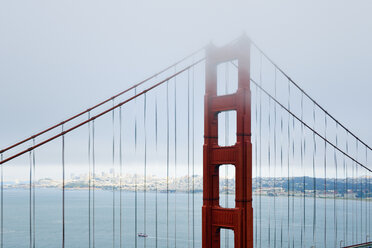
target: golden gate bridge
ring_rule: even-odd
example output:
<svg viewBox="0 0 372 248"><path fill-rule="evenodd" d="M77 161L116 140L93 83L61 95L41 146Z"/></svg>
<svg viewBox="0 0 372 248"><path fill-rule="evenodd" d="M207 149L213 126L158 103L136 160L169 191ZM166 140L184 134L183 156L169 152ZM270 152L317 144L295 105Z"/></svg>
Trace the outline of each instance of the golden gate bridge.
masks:
<svg viewBox="0 0 372 248"><path fill-rule="evenodd" d="M60 226L54 243L65 248L73 246L72 240L80 239L88 247L308 247L371 247L371 171L369 163L371 148L318 103L280 68L250 39L244 36L218 48L212 44L200 49L152 76L76 115L1 150L0 219L0 247L9 247L12 241L30 247L46 246L40 238L49 234L38 208L43 195L39 193L40 185L36 179L39 161L48 161L48 153L57 154L61 178L57 193L62 197L57 209ZM7 168L28 163L28 180L24 187L27 191L23 202L28 209L19 231L7 232L7 227L19 215L6 204L12 191L7 183ZM76 159L88 175L83 185L74 186L85 193L84 223L76 222L70 217L84 210L68 206L75 200L68 197L72 186L65 172L77 164ZM109 210L98 218L100 188L111 192L111 198L104 201L110 205ZM111 172L103 184L97 166L104 157L111 160L107 167ZM203 192L202 207L195 179L203 171ZM97 136L109 137L109 142L101 144ZM73 226L81 231L67 232ZM125 178L125 174L130 174L130 183ZM101 150L111 150L102 155ZM204 131L200 128L204 119ZM128 198L127 191L134 193Z"/></svg>

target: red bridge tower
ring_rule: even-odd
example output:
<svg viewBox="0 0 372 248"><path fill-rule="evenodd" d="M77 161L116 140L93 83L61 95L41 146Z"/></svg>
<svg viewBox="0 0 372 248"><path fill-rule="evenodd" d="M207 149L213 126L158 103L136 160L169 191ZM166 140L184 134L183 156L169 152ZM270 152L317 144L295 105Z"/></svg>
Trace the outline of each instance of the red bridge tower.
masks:
<svg viewBox="0 0 372 248"><path fill-rule="evenodd" d="M204 134L203 161L203 197L202 220L202 244L203 248L216 248L220 247L220 229L222 228L234 230L234 248L253 248L253 220L252 197L252 155L251 132L251 104L250 81L250 42L248 38L244 37L233 44L217 48L211 45L207 50L206 71L205 114ZM219 204L219 165L230 164L235 165L236 179L236 185L235 208L222 208ZM238 60L238 88L236 93L227 95L217 96L217 65L224 62L234 61L232 60ZM236 144L232 146L218 146L218 112L236 110L237 122Z"/></svg>

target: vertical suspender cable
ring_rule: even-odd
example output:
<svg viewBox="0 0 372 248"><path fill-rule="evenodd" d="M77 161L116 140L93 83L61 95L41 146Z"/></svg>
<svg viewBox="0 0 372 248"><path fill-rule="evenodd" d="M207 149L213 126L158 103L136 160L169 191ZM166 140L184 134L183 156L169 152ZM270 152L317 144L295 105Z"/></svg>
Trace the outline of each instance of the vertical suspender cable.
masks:
<svg viewBox="0 0 372 248"><path fill-rule="evenodd" d="M287 150L287 236L288 248L290 247L290 115L288 112L287 129L287 145L288 143ZM288 80L288 108L290 111L290 83Z"/></svg>
<svg viewBox="0 0 372 248"><path fill-rule="evenodd" d="M135 130L135 151L137 151L137 113L136 115L137 111L135 111L135 125L134 130L135 128L134 132ZM137 87L135 87L134 90L134 94L136 97L137 93ZM137 98L135 98L135 110L137 106Z"/></svg>
<svg viewBox="0 0 372 248"><path fill-rule="evenodd" d="M262 238L261 236L262 232L262 193L261 195L262 187L262 90L260 90L260 94L259 111L259 160L259 186L260 190L259 195L259 223L260 221L259 228L259 247L261 248ZM262 88L262 55L261 53L260 60L260 85Z"/></svg>
<svg viewBox="0 0 372 248"><path fill-rule="evenodd" d="M36 244L36 221L35 200L35 175L36 171L35 160L35 150L32 151L33 173L33 196L32 194L33 202L33 207L32 205L33 211L33 242L32 247L35 248ZM33 146L35 146L35 139L33 139Z"/></svg>
<svg viewBox="0 0 372 248"><path fill-rule="evenodd" d="M316 172L315 168L316 150L316 143L315 134L313 131L313 152L312 157L313 175L313 188L314 186L313 195L313 246L316 247ZM314 123L313 129L315 130L316 117L315 110L315 102L313 105L313 125Z"/></svg>
<svg viewBox="0 0 372 248"><path fill-rule="evenodd" d="M356 210L356 217L357 229L356 227L357 232L355 233L359 234L360 232L360 241L358 236L357 235L357 239L360 243L363 242L362 235L362 224L363 222L361 218L359 222L359 215L358 212L360 212L360 216L362 216L362 204L360 204L360 211ZM359 187L362 191L362 188L358 186L360 185L361 178L359 174L359 165L355 164L356 170L356 184L355 191L358 195L358 189ZM356 140L356 152L357 156L356 157L356 161L358 158L358 140ZM355 203L356 205L356 209L358 209L358 202L362 202L361 198L360 200ZM359 224L360 222L360 230L359 228Z"/></svg>
<svg viewBox="0 0 372 248"><path fill-rule="evenodd" d="M347 235L346 237L347 231L347 225L346 204L347 198L346 200L347 194L347 180L346 163L346 158L345 154L343 157L344 173L345 182L344 183L344 192L342 204L343 216L343 221L344 237L343 241L345 242L345 245L347 245Z"/></svg>
<svg viewBox="0 0 372 248"><path fill-rule="evenodd" d="M352 224L352 242L354 245L356 241L355 238L355 231L354 233L355 225L354 223L355 219L355 206L354 202L356 201L352 201L351 203L352 207L351 205L352 212L351 216L352 216L351 220ZM352 191L354 194L355 190L355 167L353 161L352 164L352 177L351 184L352 182L351 188L352 186Z"/></svg>
<svg viewBox="0 0 372 248"><path fill-rule="evenodd" d="M346 234L345 243L348 244L349 230L348 226L349 220L348 202L349 198L348 189L348 168L347 163L345 163L346 169ZM348 155L348 132L346 132L346 152ZM344 156L344 161L345 159L345 154Z"/></svg>
<svg viewBox="0 0 372 248"><path fill-rule="evenodd" d="M303 123L301 123L301 138L300 136L301 142L301 168L303 172L303 216L301 219L301 247L305 246L304 245L305 237L305 223L306 223L305 219L306 215L305 208L305 177L304 158L304 146L305 140L304 136ZM303 121L303 93L301 93L301 121Z"/></svg>
<svg viewBox="0 0 372 248"><path fill-rule="evenodd" d="M324 192L325 196L324 201L324 247L326 248L327 246L326 239L327 241L327 208L326 210L327 202L327 178L326 180L327 174L327 143L325 140L324 147ZM327 139L327 114L325 114L325 139Z"/></svg>
<svg viewBox="0 0 372 248"><path fill-rule="evenodd" d="M362 200L362 179L361 174L360 176L358 172L358 179L360 183L360 215L360 241L362 244L363 240L363 222L363 217ZM356 140L356 154L357 152L356 160L358 160L358 140ZM357 164L357 173L359 168L359 167ZM362 168L361 169L362 171Z"/></svg>
<svg viewBox="0 0 372 248"><path fill-rule="evenodd" d="M135 184L135 231L134 235L135 241L135 248L137 248L138 243L137 239L138 229L138 208L137 203L138 199L137 194L137 176L136 172L134 176ZM135 131L135 153L137 156L137 97L135 100L135 110L136 108L135 115L135 127L134 125ZM137 93L137 89L135 86L134 92L135 96Z"/></svg>
<svg viewBox="0 0 372 248"><path fill-rule="evenodd" d="M194 97L194 93L195 73L195 65L192 69L192 87L191 91L192 95L192 141L192 236L193 238L192 243L192 247L195 248L195 162L194 158L195 150L195 142L194 138L195 128L195 120Z"/></svg>
<svg viewBox="0 0 372 248"><path fill-rule="evenodd" d="M355 232L356 226L357 226L355 222L356 220L355 216L356 212L356 208L355 201L356 203L355 199L352 203L352 232L353 236L352 241L353 239L353 243L357 242L356 235L357 237L357 233ZM352 192L355 193L356 189L355 183L356 185L356 180L355 169L357 165L355 163L352 170L352 178L353 176L352 183Z"/></svg>
<svg viewBox="0 0 372 248"><path fill-rule="evenodd" d="M93 190L92 195L92 247L95 248L95 183L96 179L95 168L95 122L93 119L92 124L92 192Z"/></svg>
<svg viewBox="0 0 372 248"><path fill-rule="evenodd" d="M360 241L359 240L358 233L359 235L359 225L358 220L359 222L358 215L358 201L354 201L355 203L355 237L356 242ZM358 173L359 175L358 166L356 162L355 165L355 172L354 189L355 194L358 190ZM357 153L357 149L356 150L356 155ZM355 146L357 147L357 145Z"/></svg>
<svg viewBox="0 0 372 248"><path fill-rule="evenodd" d="M166 87L167 91L166 92L166 99L167 123L167 151L166 155L167 173L166 183L167 199L166 213L167 231L167 248L169 248L169 83L167 80Z"/></svg>
<svg viewBox="0 0 372 248"><path fill-rule="evenodd" d="M32 151L30 151L29 154L29 247L31 248L32 246Z"/></svg>
<svg viewBox="0 0 372 248"><path fill-rule="evenodd" d="M187 247L189 248L190 246L190 71L188 68L187 75Z"/></svg>
<svg viewBox="0 0 372 248"><path fill-rule="evenodd" d="M370 180L371 178L371 174L369 171L368 182L368 196L367 194L368 200L367 202L368 206L368 233L369 241L371 238L371 230L370 226L371 220L371 213L370 208L371 202L370 204L371 190L370 186L371 184ZM366 145L366 151L365 155L366 159L366 165L368 168L368 149Z"/></svg>
<svg viewBox="0 0 372 248"><path fill-rule="evenodd" d="M284 141L283 134L283 112L281 112L280 117L280 129L281 135L280 150L280 154L281 172L281 178L283 179L282 182L282 187L284 187L284 178L283 161L283 145ZM281 236L280 247L283 248L283 219L284 213L282 213L280 219L281 217ZM283 206L284 204L284 200L282 204Z"/></svg>
<svg viewBox="0 0 372 248"><path fill-rule="evenodd" d="M120 248L122 248L123 239L122 236L123 232L122 221L122 175L123 177L122 170L122 127L122 106L120 106L119 109L119 163L120 169L119 167L120 172L119 185L119 204L120 210L119 208L120 222Z"/></svg>
<svg viewBox="0 0 372 248"><path fill-rule="evenodd" d="M4 165L2 163L0 171L1 173L1 192L0 190L1 196L0 195L1 205L0 216L1 220L0 231L1 231L0 238L0 248L3 248L3 235L4 231L3 227L4 219L3 221L4 214L3 216L4 211L3 206L3 202L4 196L3 198L4 188L4 184L3 169ZM1 161L3 161L3 152L1 155Z"/></svg>
<svg viewBox="0 0 372 248"><path fill-rule="evenodd" d="M367 222L369 215L368 217L367 206L367 202L366 198L368 197L367 190L367 177L368 171L366 171L365 178L365 182L363 198L365 198L365 232L366 242L368 242L368 231L367 226L368 228ZM367 162L366 160L366 164L367 166Z"/></svg>
<svg viewBox="0 0 372 248"><path fill-rule="evenodd" d="M367 202L368 206L368 233L369 241L371 238L371 226L370 228L371 220L371 213L370 209L371 201L370 202L371 194L371 190L370 186L371 184L370 180L371 178L371 174L369 171L368 182L368 196L367 194L368 200ZM366 165L368 168L368 149L366 145L366 151L365 155L366 159Z"/></svg>
<svg viewBox="0 0 372 248"><path fill-rule="evenodd" d="M115 110L112 110L112 168L112 194L113 192L112 199L112 242L113 248L115 247ZM114 99L112 101L113 107L115 106Z"/></svg>
<svg viewBox="0 0 372 248"><path fill-rule="evenodd" d="M355 239L357 243L359 240L358 233L359 235L359 230L358 207L358 201L354 201L355 203ZM357 195L359 180L358 178L359 174L359 167L356 162L355 165L355 181L354 179L355 191L354 191ZM356 148L356 155L358 149ZM356 143L357 144L357 140ZM357 147L357 145L355 146ZM357 158L357 155L356 156Z"/></svg>
<svg viewBox="0 0 372 248"><path fill-rule="evenodd" d="M157 152L158 142L158 112L157 99L157 95L155 95L155 142L156 150Z"/></svg>
<svg viewBox="0 0 372 248"><path fill-rule="evenodd" d="M29 160L30 164L29 173L29 246L31 247L35 247L35 151L33 150L29 152ZM35 145L35 139L33 139L33 145Z"/></svg>
<svg viewBox="0 0 372 248"><path fill-rule="evenodd" d="M276 131L277 121L276 108L276 104L274 103L274 147L274 205L274 248L276 248L277 239L276 236L277 232L277 228L276 209L276 186L277 188L276 181L276 174L277 164L276 166L277 158L277 144L276 140L277 136ZM274 93L275 99L277 96L277 70L275 67L274 71L275 69Z"/></svg>
<svg viewBox="0 0 372 248"><path fill-rule="evenodd" d="M33 170L32 177L32 214L33 214L32 227L33 232L32 237L32 247L35 248L36 243L35 239L36 233L36 224L35 226L36 220L35 201L35 175L36 171L35 161L35 150L33 150L32 153L32 172ZM33 144L34 146L35 144L35 139L32 140Z"/></svg>
<svg viewBox="0 0 372 248"><path fill-rule="evenodd" d="M365 222L364 229L364 234L366 239L366 243L368 241L367 234L368 236L367 229L367 222L368 218L367 207L367 202L365 199L364 203L365 201L364 207L365 205L364 210L365 214L364 219L364 224ZM363 198L366 198L367 196L367 174L365 174L364 177L365 180L364 181L363 194ZM368 173L368 171L365 172Z"/></svg>
<svg viewBox="0 0 372 248"><path fill-rule="evenodd" d="M146 226L147 222L147 141L146 122L146 115L147 95L145 92L144 97L144 107L143 111L144 119L144 233L147 234ZM146 247L146 238L144 241L144 247Z"/></svg>
<svg viewBox="0 0 372 248"><path fill-rule="evenodd" d="M336 204L336 192L338 188L337 185L338 171L337 158L336 153L336 149L334 149L334 156L335 170L336 176L335 174L334 185L334 226L335 230L334 241L334 247L338 246L337 245L337 236L338 232L337 223L337 214L336 209L337 211ZM338 138L337 133L338 129L338 125L336 122L336 147L338 147Z"/></svg>
<svg viewBox="0 0 372 248"><path fill-rule="evenodd" d="M62 248L66 247L65 246L65 139L63 134L62 136ZM63 124L62 126L62 133L63 131Z"/></svg>
<svg viewBox="0 0 372 248"><path fill-rule="evenodd" d="M361 238L361 242L363 242L363 211L362 206L363 200L362 196L363 197L362 180L362 169L364 168L360 168L361 170L361 175L359 176L360 184L360 198L361 196L360 203L360 223L361 225L360 230L361 236L360 234ZM356 141L357 143L357 155L358 153L358 140Z"/></svg>
<svg viewBox="0 0 372 248"><path fill-rule="evenodd" d="M358 208L358 201L354 201L355 203L355 238L356 242L360 243L359 236L360 235L358 235L360 231L359 229ZM357 163L355 163L355 179L354 183L355 187L355 191L353 191L357 194L359 183L359 172ZM356 157L358 156L357 153L357 145L356 146ZM357 143L357 141L356 140L356 145ZM356 196L357 198L357 195Z"/></svg>
<svg viewBox="0 0 372 248"><path fill-rule="evenodd" d="M362 168L361 168L362 172L361 183L363 188L362 189L362 196L363 200L361 204L364 206L364 211L363 209L364 214L363 218L364 222L363 228L364 230L363 235L364 233L364 238L366 239L366 243L368 241L367 236L367 221L368 217L367 210L367 203L365 200L365 199L367 196L367 177L366 173L368 173L369 172L363 173L364 169ZM364 181L363 179L364 177Z"/></svg>
<svg viewBox="0 0 372 248"><path fill-rule="evenodd" d="M174 151L175 161L174 168L175 166L174 185L174 219L174 247L177 247L177 86L176 75L174 78ZM175 70L176 72L176 68L175 66Z"/></svg>
<svg viewBox="0 0 372 248"><path fill-rule="evenodd" d="M157 248L158 246L158 182L156 179L155 186L155 247ZM155 95L155 145L156 151L157 153L158 145L158 112L157 99L157 95Z"/></svg>
<svg viewBox="0 0 372 248"><path fill-rule="evenodd" d="M292 191L292 220L291 224L292 236L292 247L294 248L294 239L295 239L294 235L295 231L294 226L294 191L294 174L293 167L291 171ZM292 117L292 155L292 161L295 161L295 120L293 116Z"/></svg>
<svg viewBox="0 0 372 248"><path fill-rule="evenodd" d="M268 170L269 175L269 179L271 179L271 173L270 175L271 169L271 149L270 145L271 139L271 102L271 98L269 98L269 103L268 120L268 125L269 129L268 134L269 135L268 142L268 166L269 172ZM268 227L268 247L271 247L271 209L269 206L268 209L269 220Z"/></svg>
<svg viewBox="0 0 372 248"><path fill-rule="evenodd" d="M362 232L361 228L362 224L362 220L360 218L359 220L359 215L361 215L361 207L359 210L359 204L357 203L360 203L362 199L356 199L356 204L355 202L356 208L355 207L356 213L356 241L357 239L358 243L362 243L363 242L362 237ZM359 169L359 165L356 164L356 184L355 188L356 198L358 198L358 195L362 192L358 191L361 190L360 185L360 178L361 180ZM360 237L359 235L360 233ZM358 151L358 148L357 149Z"/></svg>
<svg viewBox="0 0 372 248"><path fill-rule="evenodd" d="M91 125L89 121L88 124L88 248L91 248ZM88 112L88 119L90 119L90 112Z"/></svg>
<svg viewBox="0 0 372 248"><path fill-rule="evenodd" d="M306 217L306 183L306 177L305 179L306 173L306 169L304 164L304 172L303 170L304 176L304 182L303 180L304 186L303 185L304 191L304 195L303 204L304 210L303 208L304 214L304 241L306 241L306 224L307 226ZM306 138L304 132L303 134L303 159L305 162L306 158Z"/></svg>
<svg viewBox="0 0 372 248"><path fill-rule="evenodd" d="M306 170L304 164L305 155L306 151L306 139L304 135L304 126L302 122L301 125L301 136L303 140L303 142L301 142L301 161L303 169L303 237L304 243L306 240L306 180ZM303 92L301 95L301 120L303 120Z"/></svg>

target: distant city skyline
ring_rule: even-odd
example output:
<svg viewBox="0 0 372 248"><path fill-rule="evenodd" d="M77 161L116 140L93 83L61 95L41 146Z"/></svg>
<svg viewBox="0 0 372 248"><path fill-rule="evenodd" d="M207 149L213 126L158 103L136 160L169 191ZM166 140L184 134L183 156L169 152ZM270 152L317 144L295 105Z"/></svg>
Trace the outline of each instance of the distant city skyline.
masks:
<svg viewBox="0 0 372 248"><path fill-rule="evenodd" d="M252 186L253 194L260 194L270 196L286 196L290 194L294 196L299 196L314 197L314 191L317 197L328 198L342 198L346 195L347 199L362 198L372 198L372 192L369 191L371 187L371 177L362 176L360 177L337 178L330 178L326 181L322 178L307 177L279 177L275 178L271 177L252 178ZM103 190L117 191L121 189L125 191L137 191L141 192L146 191L152 192L157 191L161 193L190 192L201 193L203 190L203 177L200 175L196 175L172 177L158 177L154 175L146 175L146 184L144 180L144 175L138 174L126 174L113 176L112 172L101 172L89 178L89 174L83 174L79 175L71 174L69 178L66 178L65 185L66 189L84 190L89 188L89 180L91 180L90 187ZM219 186L220 193L235 195L235 177L220 177ZM32 183L37 188L62 188L62 180L48 178L41 178ZM29 190L29 181L16 181L14 182L5 182L5 189L16 189L23 188ZM359 187L362 183L364 188Z"/></svg>

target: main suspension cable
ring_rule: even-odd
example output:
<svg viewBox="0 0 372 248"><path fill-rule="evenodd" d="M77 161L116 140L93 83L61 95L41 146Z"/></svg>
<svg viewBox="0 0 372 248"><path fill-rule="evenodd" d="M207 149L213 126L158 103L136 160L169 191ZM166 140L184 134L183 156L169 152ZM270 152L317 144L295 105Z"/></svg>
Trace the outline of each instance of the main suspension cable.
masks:
<svg viewBox="0 0 372 248"><path fill-rule="evenodd" d="M132 101L138 97L158 87L176 76L184 72L190 68L196 65L205 60L205 58L202 58L172 75L161 81L144 90L137 94L135 91L135 95L115 105L115 106L108 109L96 115L85 121L81 122L78 124L70 128L51 137L35 145L16 154L4 159L0 161L0 165L5 163L9 161L41 146L52 141L53 140L58 138L94 120L110 112L114 109L118 108L123 105L128 103L128 102Z"/></svg>
<svg viewBox="0 0 372 248"><path fill-rule="evenodd" d="M290 78L290 76L283 71L267 54L263 52L263 50L259 48L257 44L255 42L251 41L252 44L260 53L262 55L279 71L298 89L307 97L320 109L334 121L337 123L357 140L365 146L370 150L372 150L372 148L370 147L365 143L361 140L353 133L348 129L333 116L329 113L318 103L297 84L294 80Z"/></svg>
<svg viewBox="0 0 372 248"><path fill-rule="evenodd" d="M349 155L348 153L342 150L330 141L328 140L315 130L315 127L311 128L310 125L309 125L304 122L297 116L287 108L275 98L258 83L253 79L251 77L250 81L255 85L277 104L291 115L298 121L300 122L307 128L315 134L320 138L336 149L341 153L345 155L354 162L370 172L372 172L372 170L367 167L357 160ZM358 139L356 139L360 142L364 144L363 142ZM233 63L232 64L236 67L238 66L237 65ZM351 133L347 130L346 131L347 133ZM314 109L316 105L314 102ZM338 125L342 126L339 122Z"/></svg>
<svg viewBox="0 0 372 248"><path fill-rule="evenodd" d="M254 84L263 92L269 97L284 110L288 112L291 115L298 121L300 122L315 135L322 139L324 141L329 145L337 149L337 151L345 155L352 161L370 172L372 172L372 170L367 167L363 164L351 156L346 152L342 150L329 140L327 139L308 124L304 122L301 122L301 119L282 104L269 93L264 89L255 81L251 78L251 82Z"/></svg>
<svg viewBox="0 0 372 248"><path fill-rule="evenodd" d="M142 81L115 95L97 104L92 107L77 114L65 120L46 129L40 132L10 146L1 150L0 149L0 154L2 154L7 151L12 149L22 144L48 132L77 118L109 102L114 99L115 99L124 94L140 86L163 73L179 64L192 57L204 49L204 46L195 51L162 70L150 76ZM205 57L200 60L201 61L205 59Z"/></svg>

